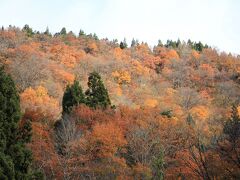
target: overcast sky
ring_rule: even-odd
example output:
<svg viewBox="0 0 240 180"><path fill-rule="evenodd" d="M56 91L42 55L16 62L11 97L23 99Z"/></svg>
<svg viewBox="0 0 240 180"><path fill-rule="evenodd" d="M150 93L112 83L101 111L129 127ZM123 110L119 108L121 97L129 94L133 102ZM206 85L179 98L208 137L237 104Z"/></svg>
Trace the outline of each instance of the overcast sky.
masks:
<svg viewBox="0 0 240 180"><path fill-rule="evenodd" d="M77 34L81 28L87 33L95 33L101 38L107 37L110 39L116 38L122 41L125 36L129 42L133 37L147 42L152 46L156 44L159 38L164 42L168 39L176 40L179 38L183 40L191 39L195 41L201 41L226 52L230 52L240 54L240 0L0 0L0 25L7 26L11 24L22 28L25 24L29 24L34 30L45 31L47 25L52 33L60 31L62 27L66 27L69 32L71 30Z"/></svg>

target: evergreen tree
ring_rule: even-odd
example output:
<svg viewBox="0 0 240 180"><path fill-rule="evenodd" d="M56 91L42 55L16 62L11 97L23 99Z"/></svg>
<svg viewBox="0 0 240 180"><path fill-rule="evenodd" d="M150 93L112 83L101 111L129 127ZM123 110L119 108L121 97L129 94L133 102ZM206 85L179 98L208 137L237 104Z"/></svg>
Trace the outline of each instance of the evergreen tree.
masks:
<svg viewBox="0 0 240 180"><path fill-rule="evenodd" d="M97 41L99 40L98 35L97 37L96 33L93 34L93 39Z"/></svg>
<svg viewBox="0 0 240 180"><path fill-rule="evenodd" d="M191 48L193 48L193 42L189 39L188 38L187 45Z"/></svg>
<svg viewBox="0 0 240 180"><path fill-rule="evenodd" d="M163 47L163 44L161 40L159 38L158 43L158 45L156 46Z"/></svg>
<svg viewBox="0 0 240 180"><path fill-rule="evenodd" d="M67 28L63 27L60 32L60 35L66 35L67 33L66 29Z"/></svg>
<svg viewBox="0 0 240 180"><path fill-rule="evenodd" d="M79 33L79 37L82 36L86 35L83 30L80 29Z"/></svg>
<svg viewBox="0 0 240 180"><path fill-rule="evenodd" d="M200 41L198 43L194 43L194 49L201 52L203 50L204 46Z"/></svg>
<svg viewBox="0 0 240 180"><path fill-rule="evenodd" d="M177 48L182 44L179 38L176 43L176 46Z"/></svg>
<svg viewBox="0 0 240 180"><path fill-rule="evenodd" d="M32 37L34 34L33 30L31 29L33 28L28 27L30 26L26 24L23 28L22 31L26 32L26 33L28 37Z"/></svg>
<svg viewBox="0 0 240 180"><path fill-rule="evenodd" d="M20 127L19 123L21 115L20 108L20 103L19 96L14 83L10 76L5 73L2 67L0 69L0 179L29 179L37 175L37 174L32 171L30 167L32 159L31 151L26 148L25 144L29 142L31 138L31 126L30 122L22 122Z"/></svg>
<svg viewBox="0 0 240 180"><path fill-rule="evenodd" d="M127 48L127 45L128 47L125 37L123 42L120 42L120 48L123 49Z"/></svg>
<svg viewBox="0 0 240 180"><path fill-rule="evenodd" d="M52 36L50 32L49 33L49 28L47 27L44 33L44 34L48 36Z"/></svg>
<svg viewBox="0 0 240 180"><path fill-rule="evenodd" d="M135 41L135 45L138 46L139 46L139 40L137 38Z"/></svg>
<svg viewBox="0 0 240 180"><path fill-rule="evenodd" d="M176 41L168 40L167 41L165 45L165 47L170 48L171 47L172 48L176 48L177 46L177 42Z"/></svg>
<svg viewBox="0 0 240 180"><path fill-rule="evenodd" d="M209 47L206 43L204 46L204 49L210 48Z"/></svg>
<svg viewBox="0 0 240 180"><path fill-rule="evenodd" d="M104 109L111 105L111 104L107 89L105 87L102 80L101 79L100 75L96 72L92 72L89 77L88 80L88 89L85 94L86 94L87 100L87 104L88 106L96 109L98 107L100 107Z"/></svg>
<svg viewBox="0 0 240 180"><path fill-rule="evenodd" d="M83 93L82 87L80 86L78 81L76 79L72 85L68 85L64 93L62 102L63 112L64 113L70 113L72 109L72 107L78 105L82 103L85 103L85 97Z"/></svg>
<svg viewBox="0 0 240 180"><path fill-rule="evenodd" d="M136 45L136 41L133 37L131 44L131 47L135 47Z"/></svg>

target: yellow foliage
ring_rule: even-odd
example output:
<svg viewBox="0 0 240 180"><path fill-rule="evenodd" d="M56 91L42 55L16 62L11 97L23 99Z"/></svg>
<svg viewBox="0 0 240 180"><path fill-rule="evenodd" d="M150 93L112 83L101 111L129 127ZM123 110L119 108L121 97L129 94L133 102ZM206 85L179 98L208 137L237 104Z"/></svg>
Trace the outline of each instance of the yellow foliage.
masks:
<svg viewBox="0 0 240 180"><path fill-rule="evenodd" d="M112 71L112 76L116 79L119 84L124 84L124 83L126 84L131 82L131 75L127 72L129 71L114 71L113 73Z"/></svg>
<svg viewBox="0 0 240 180"><path fill-rule="evenodd" d="M116 60L126 60L130 57L120 48L118 47L114 49L113 54Z"/></svg>
<svg viewBox="0 0 240 180"><path fill-rule="evenodd" d="M132 64L133 64L135 68L135 72L139 75L143 75L141 74L147 75L149 73L149 69L145 67L138 61L133 61Z"/></svg>
<svg viewBox="0 0 240 180"><path fill-rule="evenodd" d="M42 86L38 86L36 89L36 93L37 97L40 97L47 96L48 92L47 89Z"/></svg>
<svg viewBox="0 0 240 180"><path fill-rule="evenodd" d="M55 120L57 119L60 113L60 108L58 100L53 98L48 95L48 92L46 88L42 86L39 86L34 89L30 87L31 88L27 88L20 96L21 102L21 107L24 113L25 112L31 119L36 121L44 119Z"/></svg>

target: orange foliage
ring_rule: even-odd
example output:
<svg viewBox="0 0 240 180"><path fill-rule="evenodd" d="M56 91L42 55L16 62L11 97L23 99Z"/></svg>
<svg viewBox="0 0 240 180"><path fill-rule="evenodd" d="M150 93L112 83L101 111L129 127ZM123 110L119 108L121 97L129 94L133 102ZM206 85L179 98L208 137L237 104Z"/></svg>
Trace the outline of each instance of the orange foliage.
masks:
<svg viewBox="0 0 240 180"><path fill-rule="evenodd" d="M208 76L214 76L215 72L214 74L214 70L211 65L207 64L202 64L200 67L201 70L208 74Z"/></svg>
<svg viewBox="0 0 240 180"><path fill-rule="evenodd" d="M170 60L173 59L178 60L179 58L179 56L177 52L173 49L169 49L162 47L156 47L154 50L156 55L160 57L162 59L166 59Z"/></svg>
<svg viewBox="0 0 240 180"><path fill-rule="evenodd" d="M83 50L78 50L75 48L71 46L68 46L64 44L56 44L58 45L51 46L49 51L50 51L52 59L59 62L67 67L71 68L75 67L76 64L87 55L85 53Z"/></svg>
<svg viewBox="0 0 240 180"><path fill-rule="evenodd" d="M64 84L72 84L74 82L75 78L76 77L72 74L68 72L56 65L52 64L50 64L49 67L53 72L55 79L59 81Z"/></svg>
<svg viewBox="0 0 240 180"><path fill-rule="evenodd" d="M164 159L167 164L165 174L166 179L176 179L182 175L189 179L196 179L201 178L193 172L198 168L199 152L196 148L199 139L205 145L222 132L222 127L218 120L227 120L231 114L231 108L226 106L235 102L239 96L239 82L240 64L239 58L226 53L219 54L216 50L209 48L199 52L191 50L183 45L173 49L157 46L152 50L145 43L129 48L121 49L117 43L106 40L95 40L89 36L82 36L77 38L71 33L65 36L51 37L40 33L28 38L20 29L10 28L7 30L0 30L0 64L5 64L7 72L14 75L17 86L26 84L20 96L22 110L24 114L23 119L31 119L33 128L33 139L29 145L33 152L35 166L42 169L49 179L61 179L66 174L66 179L130 179L129 176L135 176L131 179L148 179L153 175L152 166L152 158L158 155L160 147L164 149ZM115 98L116 104L127 104L128 108L120 105L115 109L95 110L83 105L74 108L71 114L67 115L65 120L71 119L74 123L73 132L71 140L67 139L68 154L60 157L55 150L53 124L61 116L61 109L59 102L66 84L72 84L75 78L80 79L82 85L87 85L87 73L94 70L99 71L103 75L106 86L110 91L110 95ZM211 179L225 179L217 175L222 173L222 164L217 155L218 149L207 148L203 155L211 161L207 165L214 167L211 173L218 174ZM30 69L32 61L45 61L44 71L40 68ZM197 93L187 97L188 92L180 94L181 88L188 88ZM185 122L189 113L194 123ZM181 96L187 98L181 104L177 96ZM37 57L31 59L30 63L21 63L30 57ZM32 80L31 74L40 78ZM43 86L31 87L36 84L40 84ZM130 166L128 157L133 162ZM60 166L66 168L62 172ZM240 105L237 111L240 115ZM186 163L191 166L186 168ZM56 99L49 95L53 95ZM233 168L229 165L229 169Z"/></svg>
<svg viewBox="0 0 240 180"><path fill-rule="evenodd" d="M113 50L113 54L116 60L126 60L130 57L120 48L118 47Z"/></svg>
<svg viewBox="0 0 240 180"><path fill-rule="evenodd" d="M209 116L209 111L207 107L201 105L193 107L190 111L192 113L193 117L201 120L206 120Z"/></svg>
<svg viewBox="0 0 240 180"><path fill-rule="evenodd" d="M44 52L41 51L41 45L42 47L41 43L35 42L30 42L27 44L23 44L17 47L16 49L12 50L13 55L14 54L17 54L23 57L27 58L31 56L42 57L44 56Z"/></svg>
<svg viewBox="0 0 240 180"><path fill-rule="evenodd" d="M145 43L141 43L141 44L136 46L136 50L137 52L142 54L143 55L149 54L151 51L147 44Z"/></svg>
<svg viewBox="0 0 240 180"><path fill-rule="evenodd" d="M133 66L134 64L135 72L139 75L148 75L149 73L149 69L145 67L138 61L132 61ZM150 67L152 67L151 64Z"/></svg>
<svg viewBox="0 0 240 180"><path fill-rule="evenodd" d="M93 126L97 123L105 123L113 120L119 122L117 123L121 123L121 121L120 117L116 115L112 109L108 109L103 112L101 109L98 109L94 110L89 107L85 105L79 105L73 110L72 114L72 118L76 119L77 123L81 129L92 129Z"/></svg>
<svg viewBox="0 0 240 180"><path fill-rule="evenodd" d="M134 178L139 179L151 179L152 175L152 171L151 171L150 167L146 166L142 165L144 164L138 163L133 167L133 174Z"/></svg>
<svg viewBox="0 0 240 180"><path fill-rule="evenodd" d="M91 51L92 53L96 53L98 51L98 47L97 47L96 43L93 42L89 44L88 47Z"/></svg>
<svg viewBox="0 0 240 180"><path fill-rule="evenodd" d="M51 136L52 131L49 127L38 122L33 122L32 125L33 134L32 135L32 140L29 146L33 153L33 158L34 156L33 162L34 166L41 169L47 177L55 178L59 179L63 175L60 167L58 154L56 153L53 140Z"/></svg>
<svg viewBox="0 0 240 180"><path fill-rule="evenodd" d="M152 107L152 108L157 106L158 105L158 101L155 99L146 99L144 103L144 105L148 107Z"/></svg>
<svg viewBox="0 0 240 180"><path fill-rule="evenodd" d="M172 49L168 51L166 57L168 59L174 59L178 60L179 59L179 55L178 54L175 50Z"/></svg>
<svg viewBox="0 0 240 180"><path fill-rule="evenodd" d="M118 85L115 90L117 96L121 96L122 94L122 90L120 86L121 85Z"/></svg>
<svg viewBox="0 0 240 180"><path fill-rule="evenodd" d="M16 33L14 31L8 30L6 31L0 31L0 35L2 38L3 39L9 39L13 40L16 39Z"/></svg>
<svg viewBox="0 0 240 180"><path fill-rule="evenodd" d="M117 175L117 177L124 177L126 172L127 166L124 159L117 156L117 155L121 150L127 143L124 137L124 135L120 127L116 124L112 122L101 124L96 124L91 132L87 133L86 136L81 139L77 142L74 142L71 148L73 153L75 154L69 162L71 167L76 167L75 164L81 163L85 166L78 166L78 168L73 169L71 173L77 173L81 172L83 174L89 174L89 172L94 172L95 176L101 179L104 179L113 173ZM81 155L78 154L81 153Z"/></svg>
<svg viewBox="0 0 240 180"><path fill-rule="evenodd" d="M59 116L60 112L60 108L59 104L57 100L49 96L48 93L47 89L41 86L39 86L34 89L30 87L25 90L20 96L21 100L21 107L26 116L34 121L49 120L51 121L49 122L54 122Z"/></svg>
<svg viewBox="0 0 240 180"><path fill-rule="evenodd" d="M95 150L91 148L96 148L96 146L96 145L100 143L101 144L101 148L97 147L100 150L96 151L96 154L92 154L96 157L109 157L113 158L119 148L124 146L127 143L125 139L122 131L119 126L118 126L114 123L110 122L106 124L97 124L95 125L91 134L91 136L89 136L88 141L89 151L94 152L95 152L96 149Z"/></svg>
<svg viewBox="0 0 240 180"><path fill-rule="evenodd" d="M192 50L192 54L193 58L198 59L200 58L200 54L195 50Z"/></svg>
<svg viewBox="0 0 240 180"><path fill-rule="evenodd" d="M72 74L60 69L56 69L55 71L55 75L59 78L63 80L64 83L72 84L74 82L75 76Z"/></svg>

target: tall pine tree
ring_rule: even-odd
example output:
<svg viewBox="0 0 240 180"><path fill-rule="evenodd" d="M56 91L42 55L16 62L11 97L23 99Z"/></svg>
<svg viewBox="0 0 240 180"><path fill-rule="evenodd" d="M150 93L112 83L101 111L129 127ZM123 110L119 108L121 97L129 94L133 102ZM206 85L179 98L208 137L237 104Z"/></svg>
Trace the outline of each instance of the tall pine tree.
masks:
<svg viewBox="0 0 240 180"><path fill-rule="evenodd" d="M14 83L10 76L5 73L2 67L0 67L0 179L25 179L36 178L36 174L31 169L31 164L32 158L31 151L26 148L25 144L29 142L31 138L31 126L29 122L25 122L19 123L21 115L20 107L20 103L19 96Z"/></svg>
<svg viewBox="0 0 240 180"><path fill-rule="evenodd" d="M89 106L95 109L98 108L106 109L107 107L111 106L110 98L109 97L108 92L104 85L100 75L96 72L91 72L88 78L88 89L85 94L86 94L87 104Z"/></svg>

